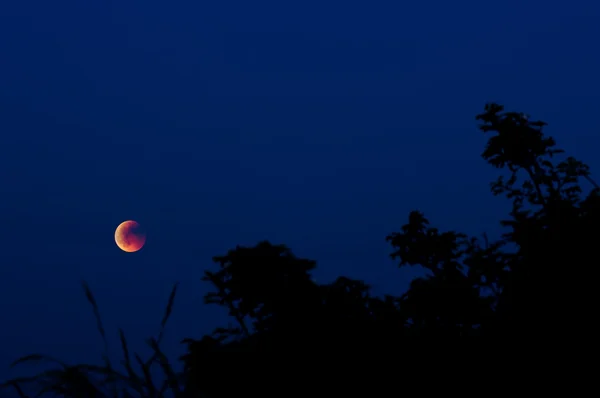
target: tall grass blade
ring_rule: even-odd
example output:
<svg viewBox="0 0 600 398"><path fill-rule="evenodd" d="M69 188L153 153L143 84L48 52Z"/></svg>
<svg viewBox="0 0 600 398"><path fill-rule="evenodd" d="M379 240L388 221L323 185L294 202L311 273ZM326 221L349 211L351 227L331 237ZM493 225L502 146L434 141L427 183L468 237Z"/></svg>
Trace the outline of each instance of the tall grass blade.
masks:
<svg viewBox="0 0 600 398"><path fill-rule="evenodd" d="M82 285L87 299L90 304L91 304L97 324L97 328L103 340L104 346L103 360L110 372L113 368L110 360L109 353L108 341L100 314L99 307L87 282L82 281ZM116 387L116 385L113 381L112 386L112 393L114 398L118 398L118 393Z"/></svg>
<svg viewBox="0 0 600 398"><path fill-rule="evenodd" d="M171 315L179 283L175 283L171 291L166 309L163 318L161 322L161 328L157 340L160 345L166 325Z"/></svg>
<svg viewBox="0 0 600 398"><path fill-rule="evenodd" d="M148 343L155 352L158 362L162 369L166 377L166 381L174 394L175 398L180 397L181 393L179 386L179 380L172 368L166 356L160 349L158 343L155 339L150 339Z"/></svg>
<svg viewBox="0 0 600 398"><path fill-rule="evenodd" d="M148 390L147 398L155 398L157 395L157 390L150 373L150 365L145 363L137 353L133 355L140 366L144 375L145 383Z"/></svg>
<svg viewBox="0 0 600 398"><path fill-rule="evenodd" d="M169 298L165 312L161 321L161 328L160 328L157 340L157 344L160 344L164 335L164 331L167 323L171 315L179 283L178 282L173 285ZM157 358L157 352L155 351L153 355L147 360L145 364L149 367Z"/></svg>
<svg viewBox="0 0 600 398"><path fill-rule="evenodd" d="M82 284L87 300L91 304L97 324L97 328L103 340L104 346L104 361L108 367L112 368L109 357L108 342L105 331L102 321L97 303L89 286L84 280Z"/></svg>
<svg viewBox="0 0 600 398"><path fill-rule="evenodd" d="M122 329L119 329L119 334L123 353L124 359L123 364L127 372L132 388L142 396L144 397L143 384L140 378L134 370L131 363L131 359L126 338L124 333Z"/></svg>

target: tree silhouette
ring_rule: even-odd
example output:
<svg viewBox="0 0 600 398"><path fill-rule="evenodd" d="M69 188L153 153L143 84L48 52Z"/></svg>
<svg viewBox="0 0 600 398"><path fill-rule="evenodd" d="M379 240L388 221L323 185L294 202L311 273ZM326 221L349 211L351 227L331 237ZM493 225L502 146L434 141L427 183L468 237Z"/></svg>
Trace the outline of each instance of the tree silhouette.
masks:
<svg viewBox="0 0 600 398"><path fill-rule="evenodd" d="M481 122L480 129L490 137L482 155L488 164L505 172L491 186L492 194L505 196L513 203L508 219L500 221L507 231L498 241L490 242L486 236L472 237L457 231L441 231L431 225L423 213L412 210L406 224L386 238L393 249L391 255L399 267L420 266L427 274L413 280L408 290L400 295L373 296L365 282L341 276L330 284L316 284L309 273L317 266L315 261L296 257L288 247L264 241L253 247L239 247L213 259L218 269L205 271L204 280L212 285L212 291L205 295L205 303L225 307L233 324L216 328L212 334L183 340L187 351L181 358L183 371L177 375L159 348L160 338L148 340L155 354L147 361L135 356L139 371L135 371L124 335L121 331L125 372L116 371L106 357L104 366L83 365L69 366L56 361L59 367L30 379L11 380L4 385L18 389L27 382L37 382L41 390L69 397L102 397L106 396L161 397L166 395L186 397L227 397L241 393L282 394L274 384L267 382L251 369L233 366L225 371L211 360L213 352L238 351L274 353L379 352L400 349L415 336L443 337L448 336L520 337L581 335L596 332L594 309L595 273L591 272L599 262L597 227L600 223L600 189L591 177L588 166L570 156L559 162L560 153L553 138L543 135L544 121L531 121L523 113L505 112L501 105L489 104L476 119ZM150 378L149 367L157 363L164 371L166 380L159 386ZM86 293L98 320L98 330L105 337L95 300L86 286ZM174 287L161 328L165 327L175 296ZM587 195L580 184L582 178L592 186ZM19 362L43 359L35 355L22 358ZM295 379L294 385L315 386ZM282 377L293 377L284 372Z"/></svg>
<svg viewBox="0 0 600 398"><path fill-rule="evenodd" d="M508 271L502 281L497 313L496 332L527 334L561 334L573 332L574 324L565 320L576 318L580 321L588 323L593 285L586 283L585 266L598 263L599 257L594 245L599 236L596 228L600 206L598 185L590 178L589 167L572 157L560 162L554 162L554 156L564 151L554 148L556 142L550 137L546 138L542 133L543 121L530 122L520 113L500 113L504 108L495 104L487 105L485 113L476 117L485 123L480 128L485 132L497 133L489 141L482 156L494 167L506 167L510 172L509 180L499 179L491 186L494 194L505 194L512 202L511 218L501 222L511 230L504 235L504 242L515 244L518 250L508 256L505 262ZM584 178L593 186L593 190L583 199L579 178ZM582 324L575 329L582 331L588 328ZM519 178L524 174L526 179Z"/></svg>

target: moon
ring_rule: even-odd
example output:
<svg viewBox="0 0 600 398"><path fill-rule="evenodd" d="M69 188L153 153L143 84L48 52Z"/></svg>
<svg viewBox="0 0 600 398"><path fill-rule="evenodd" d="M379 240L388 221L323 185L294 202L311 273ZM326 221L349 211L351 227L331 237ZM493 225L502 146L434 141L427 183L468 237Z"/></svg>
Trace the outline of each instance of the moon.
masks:
<svg viewBox="0 0 600 398"><path fill-rule="evenodd" d="M146 235L139 223L132 220L127 220L118 225L115 232L115 242L120 249L126 252L137 252L144 246L146 239Z"/></svg>

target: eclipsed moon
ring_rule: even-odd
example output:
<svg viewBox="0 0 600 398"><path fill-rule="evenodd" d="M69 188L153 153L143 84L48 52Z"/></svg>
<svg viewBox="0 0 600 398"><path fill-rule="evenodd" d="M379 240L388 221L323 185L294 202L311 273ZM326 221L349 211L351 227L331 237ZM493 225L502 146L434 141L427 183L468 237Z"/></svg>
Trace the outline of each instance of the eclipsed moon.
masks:
<svg viewBox="0 0 600 398"><path fill-rule="evenodd" d="M144 246L146 239L146 235L140 224L132 220L121 222L115 232L115 242L120 249L126 252L135 252L140 250Z"/></svg>

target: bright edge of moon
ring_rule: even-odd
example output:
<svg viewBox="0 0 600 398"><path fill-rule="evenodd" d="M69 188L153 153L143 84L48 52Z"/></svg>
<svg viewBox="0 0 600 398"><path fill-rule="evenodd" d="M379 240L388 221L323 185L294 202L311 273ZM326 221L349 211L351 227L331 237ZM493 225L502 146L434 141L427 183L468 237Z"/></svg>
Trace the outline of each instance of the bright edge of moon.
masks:
<svg viewBox="0 0 600 398"><path fill-rule="evenodd" d="M127 220L118 225L115 231L115 242L120 249L126 252L130 253L139 251L144 245L146 240L146 235L139 223L132 220Z"/></svg>

